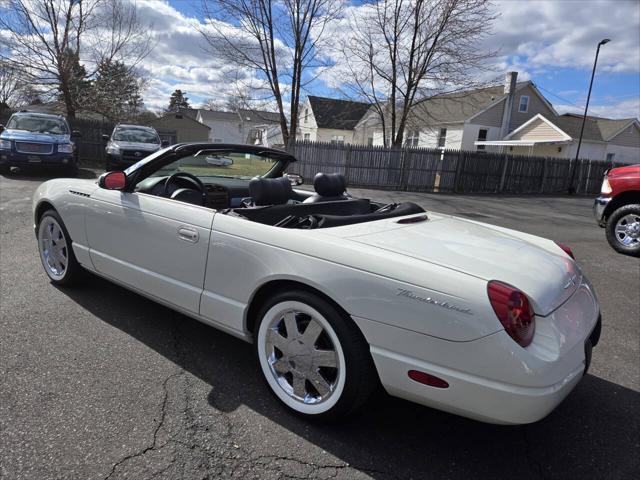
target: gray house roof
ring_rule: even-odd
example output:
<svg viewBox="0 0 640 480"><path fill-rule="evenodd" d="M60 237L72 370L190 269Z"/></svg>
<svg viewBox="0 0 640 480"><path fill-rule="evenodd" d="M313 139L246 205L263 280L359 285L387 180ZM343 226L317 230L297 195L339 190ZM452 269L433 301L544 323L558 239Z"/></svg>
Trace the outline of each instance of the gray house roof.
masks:
<svg viewBox="0 0 640 480"><path fill-rule="evenodd" d="M312 96L308 96L312 111L317 124L318 128L324 128L348 130L352 130L369 109L371 104L366 103Z"/></svg>
<svg viewBox="0 0 640 480"><path fill-rule="evenodd" d="M238 109L238 114L241 118L243 122L258 123L280 123L280 117L279 113L275 112L262 111L258 110L246 109Z"/></svg>
<svg viewBox="0 0 640 480"><path fill-rule="evenodd" d="M503 84L481 88L451 93L436 95L425 99L416 105L412 112L412 120L422 124L461 123L484 110L493 104L505 97ZM516 91L533 83L529 81L516 83Z"/></svg>
<svg viewBox="0 0 640 480"><path fill-rule="evenodd" d="M609 141L613 135L619 132L626 126L635 121L637 119L611 119L588 116L585 122L585 126L583 136L583 140L598 141ZM566 133L575 139L579 139L582 120L583 116L569 113L550 119L555 124Z"/></svg>
<svg viewBox="0 0 640 480"><path fill-rule="evenodd" d="M214 111L203 109L201 109L198 111L201 116L204 122L211 121L221 121L238 122L239 120L238 114L235 112L230 112Z"/></svg>

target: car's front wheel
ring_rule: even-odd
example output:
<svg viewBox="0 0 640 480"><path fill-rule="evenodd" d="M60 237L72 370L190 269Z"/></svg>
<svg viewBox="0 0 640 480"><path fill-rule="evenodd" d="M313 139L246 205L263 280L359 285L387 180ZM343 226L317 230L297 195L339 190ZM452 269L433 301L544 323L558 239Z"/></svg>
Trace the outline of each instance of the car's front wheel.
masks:
<svg viewBox="0 0 640 480"><path fill-rule="evenodd" d="M261 369L268 385L277 398L292 411L311 420L332 421L343 417L354 411L364 403L377 384L377 377L369 352L368 345L351 319L326 300L306 291L290 291L276 294L262 308L258 316L255 346Z"/></svg>
<svg viewBox="0 0 640 480"><path fill-rule="evenodd" d="M38 226L38 245L41 261L45 271L52 283L60 285L68 285L76 281L81 274L81 267L75 257L71 244L71 240L62 220L59 215L55 210L47 210L40 219Z"/></svg>
<svg viewBox="0 0 640 480"><path fill-rule="evenodd" d="M612 213L607 220L606 227L606 236L608 241L612 248L621 253L633 256L640 256L640 204L629 204L619 208Z"/></svg>

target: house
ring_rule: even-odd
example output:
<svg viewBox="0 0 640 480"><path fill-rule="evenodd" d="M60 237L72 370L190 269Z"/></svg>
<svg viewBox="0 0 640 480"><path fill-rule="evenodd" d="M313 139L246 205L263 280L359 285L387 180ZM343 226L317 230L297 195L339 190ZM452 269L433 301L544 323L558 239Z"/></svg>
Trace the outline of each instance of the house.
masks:
<svg viewBox="0 0 640 480"><path fill-rule="evenodd" d="M502 141L494 141L476 142L476 144L497 147L515 154L569 158L575 158L583 119L582 115L566 114L550 118L538 114L505 137ZM627 163L637 163L640 159L640 124L636 118L622 119L610 119L590 116L586 118L579 157Z"/></svg>
<svg viewBox="0 0 640 480"><path fill-rule="evenodd" d="M171 144L186 142L207 142L209 137L210 128L206 125L202 124L186 113L180 112L173 112L164 115L149 122L149 125L155 128L163 141L167 141Z"/></svg>
<svg viewBox="0 0 640 480"><path fill-rule="evenodd" d="M370 104L358 102L313 96L308 96L300 109L298 125L297 137L304 140L322 142L332 142L337 144L354 143L354 128L370 108Z"/></svg>
<svg viewBox="0 0 640 480"><path fill-rule="evenodd" d="M517 72L507 72L504 86L492 86L465 91L438 95L424 99L411 112L405 132L405 146L496 152L508 151L514 154L574 158L582 117L570 114L560 115L531 81L517 82ZM601 160L608 159L625 162L637 162L640 158L640 149L636 119L618 120L588 117L579 157ZM357 143L375 145L384 145L384 139L379 115L371 108L355 127Z"/></svg>
<svg viewBox="0 0 640 480"><path fill-rule="evenodd" d="M414 107L410 115L405 133L405 145L417 147L475 150L477 140L499 140L539 113L549 117L554 117L558 115L552 106L539 91L531 81L517 82L517 72L509 72L504 86L492 86L465 91L438 95L424 99ZM378 115L372 108L356 127L360 138L365 138L374 145L382 145L384 141Z"/></svg>
<svg viewBox="0 0 640 480"><path fill-rule="evenodd" d="M261 131L269 126L279 126L280 117L278 113L257 110L245 109L239 109L233 112L216 111L201 109L197 111L196 120L210 127L209 141L213 143L261 144Z"/></svg>

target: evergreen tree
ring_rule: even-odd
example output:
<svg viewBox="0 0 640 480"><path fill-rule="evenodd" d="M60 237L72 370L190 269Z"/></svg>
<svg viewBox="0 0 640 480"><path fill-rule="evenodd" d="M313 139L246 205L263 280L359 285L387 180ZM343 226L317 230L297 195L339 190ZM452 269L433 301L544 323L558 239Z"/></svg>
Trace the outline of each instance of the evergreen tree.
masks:
<svg viewBox="0 0 640 480"><path fill-rule="evenodd" d="M176 112L180 109L187 109L191 108L187 97L186 96L186 92L182 92L180 89L176 89L170 96L169 105L166 112Z"/></svg>
<svg viewBox="0 0 640 480"><path fill-rule="evenodd" d="M121 61L104 61L99 64L92 90L92 108L97 112L102 114L114 123L137 115L143 107L143 102L140 92L140 84L134 73Z"/></svg>

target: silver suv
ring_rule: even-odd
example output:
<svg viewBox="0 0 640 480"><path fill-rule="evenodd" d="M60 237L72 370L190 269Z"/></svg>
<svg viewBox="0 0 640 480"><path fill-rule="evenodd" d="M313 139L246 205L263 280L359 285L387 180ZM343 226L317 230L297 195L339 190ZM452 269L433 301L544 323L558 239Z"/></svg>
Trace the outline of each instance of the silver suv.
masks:
<svg viewBox="0 0 640 480"><path fill-rule="evenodd" d="M106 163L105 167L107 171L116 170L123 170L136 163L152 153L156 152L165 145L161 141L157 132L153 127L127 124L117 124L114 129L111 136L103 135L102 139L106 142Z"/></svg>

